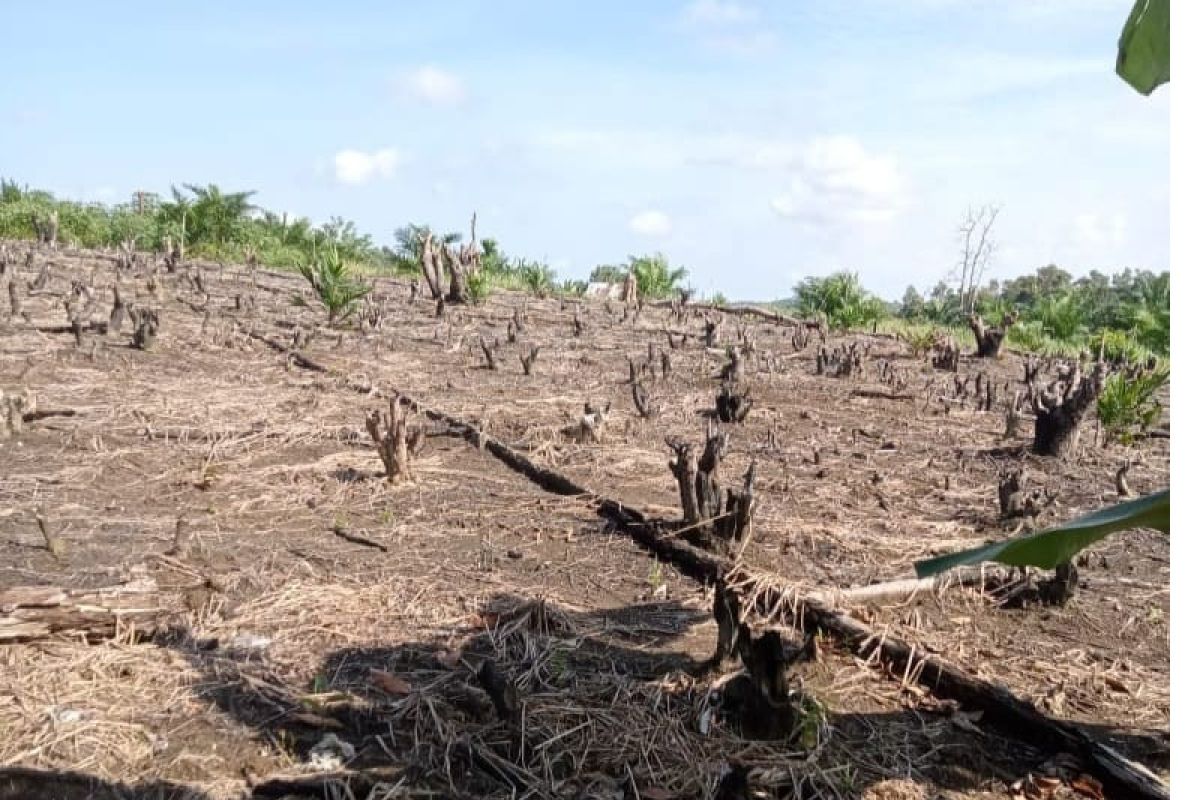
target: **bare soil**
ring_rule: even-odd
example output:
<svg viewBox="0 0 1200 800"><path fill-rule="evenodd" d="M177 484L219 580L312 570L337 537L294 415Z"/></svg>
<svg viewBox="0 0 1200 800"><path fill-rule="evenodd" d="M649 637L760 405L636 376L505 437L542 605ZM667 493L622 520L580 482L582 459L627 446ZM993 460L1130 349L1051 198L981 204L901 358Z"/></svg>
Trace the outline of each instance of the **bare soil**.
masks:
<svg viewBox="0 0 1200 800"><path fill-rule="evenodd" d="M146 274L120 274L105 253L42 253L34 273L9 266L27 316L0 321L0 390L32 392L38 413L0 447L0 590L20 586L103 587L148 574L176 611L92 643L70 633L0 647L0 797L575 797L710 798L729 765L743 765L758 796L905 798L1095 797L1081 768L877 668L871 657L826 638L792 682L823 708L803 744L747 741L711 714L709 692L729 676L691 674L716 646L711 591L659 563L599 515L592 500L546 493L446 427L428 421L413 483L389 484L363 422L396 391L464 420L603 495L667 520L681 515L666 438L704 442L729 345L754 343L744 367L755 405L744 423L726 425L732 443L720 477L731 486L754 461L758 509L743 564L817 592L911 576L911 561L1072 517L1116 500L1115 472L1126 458L1134 494L1158 490L1169 482L1169 439L1101 446L1090 418L1072 460L1031 455L1032 418L1022 419L1020 438L1004 440L1004 409L1023 381L1021 357L961 361L972 388L956 399L953 379L887 336L831 336L827 344L869 346L861 377L816 375L816 339L796 351L790 325L723 313L717 348L703 347L701 313L497 293L482 306L450 307L440 320L427 296L410 303L407 280L375 280L386 319L377 331L353 320L332 328L301 278L230 265L190 264L151 292ZM1081 559L1079 591L1066 605L1007 609L981 590L960 589L853 612L864 621L1013 691L1053 716L1079 723L1169 779L1169 542L1151 531L1113 535ZM98 295L93 320L107 319L113 281L135 305L160 309L161 330L149 351L133 348L128 325L120 335L91 329L77 347L62 307L75 279ZM1017 467L1055 498L1035 520L1000 520L997 487L1001 473ZM475 674L490 659L516 691L517 714L503 720ZM662 413L643 420L634 408L627 361L645 362L653 345L653 370L640 378ZM613 406L598 442L578 433L587 401ZM298 327L311 334L302 355L330 369L317 373L264 342L289 346ZM338 765L313 756L330 734L349 747ZM978 410L976 374L997 387L993 410ZM500 339L498 370L486 369L479 338ZM516 345L504 341L515 308L528 319ZM26 285L48 257L51 282L31 295ZM542 348L530 376L517 359L531 344ZM39 509L60 546L52 553L35 521ZM908 385L880 382L887 361ZM181 517L193 538L173 551ZM666 331L689 333L685 345L669 348ZM207 298L186 278L201 273Z"/></svg>

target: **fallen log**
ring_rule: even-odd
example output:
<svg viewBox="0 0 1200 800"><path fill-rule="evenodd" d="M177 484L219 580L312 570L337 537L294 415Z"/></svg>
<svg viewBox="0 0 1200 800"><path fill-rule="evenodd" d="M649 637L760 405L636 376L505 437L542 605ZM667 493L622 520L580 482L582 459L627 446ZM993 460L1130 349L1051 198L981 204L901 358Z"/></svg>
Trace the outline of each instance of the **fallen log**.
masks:
<svg viewBox="0 0 1200 800"><path fill-rule="evenodd" d="M78 590L52 586L26 586L0 590L0 644L28 642L62 634L80 635L92 642L112 637L123 623L148 628L181 608L178 602L160 590L153 578L143 573L122 584L89 590Z"/></svg>
<svg viewBox="0 0 1200 800"><path fill-rule="evenodd" d="M298 350L289 347L251 329L242 328L248 337L264 344L276 351L288 355L293 363L302 368L321 373L327 373L331 370L311 359Z"/></svg>
<svg viewBox="0 0 1200 800"><path fill-rule="evenodd" d="M787 326L798 326L818 327L817 322L797 317L790 316L749 305L727 306L720 306L703 303L689 303L685 308L709 312L716 312L740 316L754 316L764 320ZM663 308L671 308L673 301L668 300L649 303L650 307Z"/></svg>
<svg viewBox="0 0 1200 800"><path fill-rule="evenodd" d="M857 397L877 399L898 400L911 400L915 399L915 395L908 393L898 393L882 390L878 390L862 388L854 388L851 393L851 397Z"/></svg>
<svg viewBox="0 0 1200 800"><path fill-rule="evenodd" d="M795 585L777 577L750 574L737 562L704 551L678 539L663 535L659 526L637 510L593 492L550 469L538 466L500 441L488 437L485 444L488 451L544 489L561 495L590 497L596 504L598 513L613 521L636 542L696 581L714 582L719 578L738 588L764 617L798 628L817 628L834 635L850 649L878 663L890 673L924 686L938 697L953 699L984 712L984 721L1053 752L1070 752L1082 761L1086 769L1104 784L1108 797L1168 799L1170 790L1147 769L1123 756L1072 723L1049 717L1004 687L978 679L917 646L878 633L844 613L835 610L820 596L806 595ZM473 443L479 443L479 431L470 424L401 396L401 402L421 410L434 421L443 422Z"/></svg>
<svg viewBox="0 0 1200 800"><path fill-rule="evenodd" d="M829 589L810 596L836 608L897 602L906 602L922 596L939 593L950 588L985 585L992 576L986 568L970 567L920 579L916 578L901 579L845 589Z"/></svg>

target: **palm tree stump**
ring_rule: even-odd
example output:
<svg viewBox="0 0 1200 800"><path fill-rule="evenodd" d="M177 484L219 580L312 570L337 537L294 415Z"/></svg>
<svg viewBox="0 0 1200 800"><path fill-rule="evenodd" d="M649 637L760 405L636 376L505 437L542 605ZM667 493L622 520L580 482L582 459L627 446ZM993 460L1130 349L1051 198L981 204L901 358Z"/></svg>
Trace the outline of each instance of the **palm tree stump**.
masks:
<svg viewBox="0 0 1200 800"><path fill-rule="evenodd" d="M1095 402L1103 388L1106 376L1105 362L1097 362L1089 376L1082 376L1079 362L1072 362L1065 370L1061 370L1057 379L1040 392L1031 382L1029 386L1031 401L1035 414L1033 453L1058 457L1070 457L1074 452L1079 438L1079 426L1088 410Z"/></svg>
<svg viewBox="0 0 1200 800"><path fill-rule="evenodd" d="M1016 321L1017 317L1015 313L1010 313L1005 315L999 326L986 326L978 314L972 314L967 321L976 341L978 357L998 358L1002 355L1003 340L1008 330Z"/></svg>

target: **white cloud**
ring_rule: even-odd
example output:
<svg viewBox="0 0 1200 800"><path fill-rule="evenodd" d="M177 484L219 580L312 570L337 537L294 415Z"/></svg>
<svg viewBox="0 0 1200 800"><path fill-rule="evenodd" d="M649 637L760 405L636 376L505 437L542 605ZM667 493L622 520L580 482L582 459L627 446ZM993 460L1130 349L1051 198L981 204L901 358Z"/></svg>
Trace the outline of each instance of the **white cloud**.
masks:
<svg viewBox="0 0 1200 800"><path fill-rule="evenodd" d="M653 131L565 129L545 132L534 138L535 145L547 150L587 158L591 163L620 168L691 171L698 167L722 167L779 174L787 188L769 200L770 206L779 216L821 222L877 222L892 219L905 205L905 186L895 157L868 152L856 138L844 135L795 140L762 138L744 135L700 136Z"/></svg>
<svg viewBox="0 0 1200 800"><path fill-rule="evenodd" d="M433 106L446 107L458 106L466 100L466 89L462 80L456 75L434 65L424 65L404 75L402 79L402 88L411 97Z"/></svg>
<svg viewBox="0 0 1200 800"><path fill-rule="evenodd" d="M401 160L399 152L394 148L384 148L373 152L351 149L344 149L335 154L333 161L334 172L338 182L350 185L359 185L375 179L384 179L392 177Z"/></svg>
<svg viewBox="0 0 1200 800"><path fill-rule="evenodd" d="M779 216L813 222L885 222L896 216L905 204L902 178L895 158L868 153L857 139L845 135L813 139L800 150L770 149L752 154L750 164L792 164L796 173L787 190L771 199L770 206Z"/></svg>
<svg viewBox="0 0 1200 800"><path fill-rule="evenodd" d="M671 219L663 212L656 210L648 210L639 213L630 219L628 226L631 231L640 235L656 237L663 236L671 232Z"/></svg>

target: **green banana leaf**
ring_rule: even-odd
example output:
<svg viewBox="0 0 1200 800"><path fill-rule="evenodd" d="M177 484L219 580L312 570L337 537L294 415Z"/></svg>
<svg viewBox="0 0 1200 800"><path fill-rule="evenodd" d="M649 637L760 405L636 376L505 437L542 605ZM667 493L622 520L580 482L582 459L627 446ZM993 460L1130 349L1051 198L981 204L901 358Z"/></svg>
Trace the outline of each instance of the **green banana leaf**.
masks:
<svg viewBox="0 0 1200 800"><path fill-rule="evenodd" d="M990 561L1016 566L1033 566L1050 569L1066 561L1091 544L1114 532L1134 528L1154 528L1169 536L1170 520L1169 489L1139 499L1107 507L1059 526L1014 539L990 544L969 550L916 562L915 567L918 577L928 577L952 568Z"/></svg>
<svg viewBox="0 0 1200 800"><path fill-rule="evenodd" d="M1141 94L1148 95L1160 85L1169 82L1170 62L1170 0L1136 0L1120 36L1116 66L1117 74Z"/></svg>

